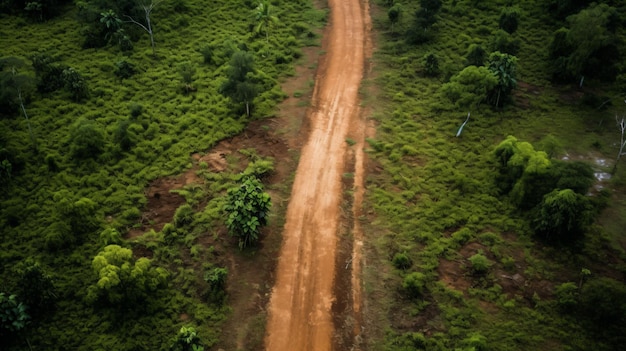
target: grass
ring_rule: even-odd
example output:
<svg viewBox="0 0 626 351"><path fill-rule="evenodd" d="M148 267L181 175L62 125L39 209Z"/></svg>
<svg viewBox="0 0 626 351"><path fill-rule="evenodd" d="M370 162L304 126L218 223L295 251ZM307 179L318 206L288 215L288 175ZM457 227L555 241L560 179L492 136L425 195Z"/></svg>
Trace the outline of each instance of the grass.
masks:
<svg viewBox="0 0 626 351"><path fill-rule="evenodd" d="M236 184L239 170L217 174L201 166L198 175L205 180L205 186L184 188L178 192L193 209L192 223L177 228L174 242L165 244L163 233L153 230L137 239L125 241L123 245L133 248L136 255L148 254L154 264L170 271L170 284L150 298L145 309L119 311L109 307L89 304L85 300L87 288L97 281L90 262L102 247L98 238L101 230L112 227L125 235L137 222L148 202L144 189L155 179L178 174L192 167L191 154L207 150L221 140L241 132L248 121L218 92L230 57L226 54L228 45L245 44L255 57L258 78L264 89L254 103L253 118L273 117L277 104L285 97L277 83L280 77L294 74L293 66L303 46L317 44L319 38L311 34L325 21L326 13L314 9L308 1L276 3L274 13L281 21L272 28L269 42L248 30L254 23L253 2L220 0L208 5L189 0L184 11L172 11L173 4L163 3L153 11L157 58L152 57L148 36L141 32L131 54L124 54L116 47L81 49L82 37L75 7L69 4L59 16L43 23L33 23L18 16L1 15L0 30L4 39L0 57L15 56L28 63L20 72L34 75L28 65L30 55L39 52L60 55L63 63L72 67L87 79L91 96L82 103L75 103L62 91L44 95L36 94L26 106L38 145L36 152L29 147L26 121L18 115L0 120L0 142L10 155L14 167L10 183L2 185L0 197L0 277L3 291L12 292L16 283L13 267L26 258L34 258L53 276L58 298L55 308L46 319L34 321L29 328L29 342L35 348L50 350L69 348L76 350L110 349L123 350L142 349L165 350L182 325L193 325L207 348L217 343L221 336L220 328L230 309L221 301L212 301L203 292L207 289L200 263L224 264L215 252L230 242L217 234L223 226L223 206L225 190ZM46 249L46 238L57 231L55 225L64 221L53 198L56 193L73 199L88 198L97 204L95 217L99 228L86 234L81 243L56 251ZM98 156L80 160L70 154L70 131L80 119L92 120L105 135L104 152ZM180 62L188 62L196 68L192 87L197 91L184 94L178 69ZM133 145L128 151L120 150L113 137L121 121L128 121ZM114 74L115 64L123 59L131 63L139 70L133 77L121 80ZM199 50L207 44L216 48L213 64L204 64ZM23 346L23 340L16 340L8 349L18 349Z"/></svg>
<svg viewBox="0 0 626 351"><path fill-rule="evenodd" d="M498 111L484 106L474 111L460 138L454 135L469 111L457 110L440 93L441 85L462 69L467 48L473 43L489 46L490 35L496 28L503 1L481 2L482 6L470 6L469 1L445 2L437 18L435 40L418 46L407 45L401 35L391 33L384 7L375 9L374 25L380 34L375 55L376 79L380 92L376 97L368 94L366 103L373 108L372 117L377 125L376 138L368 139L370 159L382 169L369 174L366 197L368 268L363 269L371 316L378 322L368 330L370 350L401 350L416 349L441 350L464 349L473 345L476 349L503 350L612 349L610 345L583 322L558 310L553 299L553 286L569 281L577 281L581 268L589 268L598 275L619 275L624 261L623 233L618 229L623 205L622 173L616 174L611 187L614 200L599 219L600 224L590 232L582 250L559 250L537 242L533 237L528 222L495 188L495 165L491 153L495 146L509 134L539 146L549 136L563 147L556 157L597 153L611 160L617 131L609 121L612 114L620 111L619 99L615 99L616 107L603 111L583 105L575 88L550 84L548 68L545 63L547 40L559 25L554 24L540 2L528 1L519 4L522 10L521 27L512 35L521 41L518 57L518 87L514 103ZM419 272L428 277L422 297L412 299L402 288L402 279L411 272ZM439 56L442 74L428 79L422 75L421 58L430 51ZM404 10L402 21L395 26L395 33L404 33L418 5L407 1L398 1ZM469 258L481 252L492 263L483 275L472 274ZM620 96L616 87L592 81L586 90L599 95ZM413 264L406 271L395 268L391 258L404 252ZM616 263L606 264L606 255L618 258ZM523 283L514 280L516 273Z"/></svg>

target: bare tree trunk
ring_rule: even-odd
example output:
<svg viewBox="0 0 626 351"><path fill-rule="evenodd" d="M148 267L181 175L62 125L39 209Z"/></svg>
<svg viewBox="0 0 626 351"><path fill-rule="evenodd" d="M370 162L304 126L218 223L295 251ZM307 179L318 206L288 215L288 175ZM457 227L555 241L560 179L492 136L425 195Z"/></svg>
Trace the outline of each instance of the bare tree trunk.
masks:
<svg viewBox="0 0 626 351"><path fill-rule="evenodd" d="M150 18L152 10L163 0L153 0L148 6L142 2L139 3L144 10L145 14L146 25L142 24L131 17L127 15L124 16L130 20L128 21L137 25L143 29L149 34L150 38L153 56L156 56L155 47L155 43L154 39L153 30L151 26L151 20Z"/></svg>
<svg viewBox="0 0 626 351"><path fill-rule="evenodd" d="M250 102L246 101L246 109L247 117L250 117L249 103Z"/></svg>
<svg viewBox="0 0 626 351"><path fill-rule="evenodd" d="M37 145L36 140L32 131L31 125L26 111L21 93L21 89L18 88L18 97L23 114L27 122L27 124L31 141L35 150L37 149Z"/></svg>
<svg viewBox="0 0 626 351"><path fill-rule="evenodd" d="M626 121L624 117L622 117L620 121L616 115L616 119L617 125L621 133L620 146L616 159L615 164L613 170L613 174L617 170L617 166L620 159L624 152L624 149L626 145L625 135L626 131Z"/></svg>

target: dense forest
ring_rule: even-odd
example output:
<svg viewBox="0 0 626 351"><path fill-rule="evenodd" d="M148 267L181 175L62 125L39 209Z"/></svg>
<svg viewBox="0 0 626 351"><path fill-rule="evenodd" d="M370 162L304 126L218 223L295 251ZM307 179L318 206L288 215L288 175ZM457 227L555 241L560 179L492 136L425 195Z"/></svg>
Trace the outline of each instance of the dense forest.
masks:
<svg viewBox="0 0 626 351"><path fill-rule="evenodd" d="M280 238L269 240L264 225L279 233L291 178L271 182L281 164L259 150L258 138L288 127L269 123L287 97L280 84L296 74L308 48L322 56L320 29L329 15L324 1L288 0L143 1L139 0L0 0L0 349L7 350L156 350L263 349L264 309L248 308L245 313L259 316L245 321L233 320L234 288L248 287L242 293L257 294L233 268L256 266L270 276ZM370 0L375 51L360 92L365 113L377 131L367 139L368 171L362 222L365 236L363 349L377 350L617 350L626 342L626 168L622 159L626 143L626 3L617 0ZM211 148L244 134L241 149L215 158ZM293 96L307 98L310 92L298 91Z"/></svg>

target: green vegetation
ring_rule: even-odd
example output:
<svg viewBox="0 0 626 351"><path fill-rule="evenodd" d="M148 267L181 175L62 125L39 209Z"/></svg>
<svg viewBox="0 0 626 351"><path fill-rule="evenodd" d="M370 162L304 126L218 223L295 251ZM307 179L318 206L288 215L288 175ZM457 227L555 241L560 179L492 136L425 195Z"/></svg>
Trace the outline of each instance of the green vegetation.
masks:
<svg viewBox="0 0 626 351"><path fill-rule="evenodd" d="M626 174L619 166L609 180L598 181L593 173L610 173L620 142L620 129L615 127L615 116L624 115L623 53L626 28L622 25L626 6L614 1L530 1L470 0L444 1L429 22L409 15L429 12L426 2L396 0L374 2L381 7L372 21L381 33L376 46L374 79L365 85L364 103L374 107L373 117L378 125L376 137L369 139L369 156L376 165L368 176L364 217L367 259L364 287L374 324L368 324L368 350L615 350L623 345L623 299L626 252L623 225ZM428 75L427 66L437 58L440 75ZM405 16L396 17L392 7L401 8ZM368 85L376 85L376 94L369 94ZM463 135L455 134L465 120Z"/></svg>
<svg viewBox="0 0 626 351"><path fill-rule="evenodd" d="M241 186L229 190L227 203L225 209L228 215L226 223L229 230L230 235L238 237L240 249L253 245L258 241L261 227L267 225L267 223L271 201L270 196L264 190L260 181L253 177L249 177L242 182Z"/></svg>
<svg viewBox="0 0 626 351"><path fill-rule="evenodd" d="M41 349L50 350L190 350L209 349L220 343L221 329L230 312L226 290L228 257L239 254L236 243L229 238L224 220L228 189L238 187L243 173L261 178L273 170L273 160L252 156L254 150L232 156L228 168L219 173L189 157L209 150L220 141L240 133L249 121L243 106L248 103L257 119L273 116L277 104L285 97L278 84L279 79L295 74L294 66L303 46L318 45L315 30L325 22L326 13L314 9L309 1L271 2L272 15L278 18L267 35L257 36L254 1L219 0L208 3L191 0L150 2L98 0L72 2L43 0L28 3L9 0L0 2L0 32L4 33L0 56L0 274L3 313L7 318L0 328L3 350ZM231 102L217 91L229 77L230 58L242 51L254 62L254 70L243 73L256 87L256 93ZM148 195L152 185L187 170L196 183ZM168 210L156 219L152 211Z"/></svg>

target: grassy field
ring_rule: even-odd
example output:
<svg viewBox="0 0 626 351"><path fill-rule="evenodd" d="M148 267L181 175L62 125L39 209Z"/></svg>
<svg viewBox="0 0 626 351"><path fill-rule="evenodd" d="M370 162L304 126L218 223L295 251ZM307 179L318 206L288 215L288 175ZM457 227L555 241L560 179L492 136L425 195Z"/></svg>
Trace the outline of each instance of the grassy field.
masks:
<svg viewBox="0 0 626 351"><path fill-rule="evenodd" d="M148 34L129 22L122 25L133 40L134 50L124 51L112 44L99 48L83 48L86 26L82 4L63 6L58 15L40 23L20 15L1 15L0 31L3 41L0 57L14 57L24 62L17 72L33 78L35 74L30 64L32 55L44 53L59 59L59 64L69 66L85 78L90 96L77 103L64 89L50 93L35 92L25 105L35 142L31 142L27 120L18 113L0 118L0 155L11 162L13 171L2 179L0 199L0 292L16 294L22 283L20 269L33 259L54 283L52 303L34 316L22 334L5 336L9 349L23 349L27 343L35 349L58 350L169 350L181 326L193 327L205 348L219 342L222 324L231 312L222 291L210 284L215 269L229 265L223 251L236 251L236 243L225 236L223 212L226 190L238 184L242 172L261 175L273 168L272 160L259 156L253 148L227 156L223 169L217 171L205 152L222 140L239 134L249 122L239 105L234 105L218 91L225 80L232 52L245 49L253 54L260 94L254 101L251 120L274 116L277 105L285 96L277 82L295 73L294 66L304 46L316 45L320 39L315 30L325 22L326 12L314 9L310 1L271 1L272 15L276 17L266 38L265 31L256 32L255 8L258 2L223 0L204 3L190 0L158 3L151 16L157 50L153 56ZM138 299L118 302L89 296L98 279L91 261L109 243L132 249L133 255L129 262L137 266L141 257L151 258L151 266L166 269L167 281ZM195 68L190 90L179 73L183 64ZM122 62L132 64L136 73L122 80L117 73ZM101 138L101 142L80 158L79 144ZM152 214L154 200L163 208ZM79 142L76 135L94 132L85 136ZM121 134L126 135L127 146L123 146Z"/></svg>
<svg viewBox="0 0 626 351"><path fill-rule="evenodd" d="M555 157L586 161L598 172L610 172L617 153L620 136L613 117L624 114L623 89L620 85L591 80L580 90L576 84L551 84L547 55L552 33L565 23L552 19L544 1L444 1L432 27L433 39L423 44L407 44L405 33L414 20L418 2L395 0L402 10L399 22L392 27L388 19L389 1L377 1L373 19L378 33L374 75L364 88L364 102L373 107L372 118L377 125L376 136L369 140L372 166L367 183L367 215L361 218L367 227L368 257L364 281L371 320L367 335L374 350L613 350L624 333L623 325L606 333L575 307L564 308L556 296L556 287L567 282L579 283L607 277L615 278L623 287L626 257L623 232L624 167L620 164L610 181L602 184L608 205L587 232L586 238L578 245L561 247L546 244L533 235L528 213L520 211L496 186L497 165L493 153L496 146L510 134ZM488 51L502 11L508 5L516 5L520 11L519 28L510 36L519 42L517 73L518 84L511 103L499 110L484 104L471 110L471 118L459 137L455 136L470 110L457 107L441 93L441 86L465 67L466 55L471 44L480 44ZM425 73L424 55L434 53L439 60L440 73L432 77ZM610 98L611 106L599 110L590 97L601 102ZM486 270L475 270L481 258L486 258ZM624 29L620 27L616 34L624 39ZM624 7L613 2L623 16Z"/></svg>

